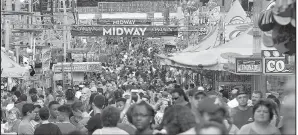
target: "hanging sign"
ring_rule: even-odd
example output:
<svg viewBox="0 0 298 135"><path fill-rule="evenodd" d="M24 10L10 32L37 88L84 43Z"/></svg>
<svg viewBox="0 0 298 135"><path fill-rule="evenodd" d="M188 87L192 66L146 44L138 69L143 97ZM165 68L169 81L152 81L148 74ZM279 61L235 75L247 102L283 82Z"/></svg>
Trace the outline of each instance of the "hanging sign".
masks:
<svg viewBox="0 0 298 135"><path fill-rule="evenodd" d="M98 2L98 11L103 13L120 12L129 12L133 13L136 12L142 13L157 12L163 12L164 10L164 5L168 5L166 6L170 8L169 12L173 12L171 13L177 12L177 8L178 2L176 1L161 1L156 0L152 1L139 1L121 2Z"/></svg>
<svg viewBox="0 0 298 135"><path fill-rule="evenodd" d="M92 72L101 71L102 67L100 62L76 62L72 64L70 64L72 63L64 63L63 66L64 66L63 68L64 72L72 72L70 71L77 72ZM62 64L60 63L58 64L54 64L53 67L53 71L56 72L62 72ZM71 65L72 65L72 69L71 70Z"/></svg>
<svg viewBox="0 0 298 135"><path fill-rule="evenodd" d="M283 58L265 58L265 69L264 73L267 74L292 74L293 72L287 65L286 67L285 59Z"/></svg>
<svg viewBox="0 0 298 135"><path fill-rule="evenodd" d="M260 58L236 58L236 73L262 73L263 69L262 71L262 59Z"/></svg>
<svg viewBox="0 0 298 135"><path fill-rule="evenodd" d="M97 22L98 25L151 25L151 21L147 19L98 19Z"/></svg>
<svg viewBox="0 0 298 135"><path fill-rule="evenodd" d="M287 66L288 61L287 63L288 56L285 55L276 50L262 50L261 54L264 59L264 68L265 66L264 73L267 74L292 74L294 73L290 66Z"/></svg>
<svg viewBox="0 0 298 135"><path fill-rule="evenodd" d="M73 26L71 32L72 36L124 36L143 37L147 37L166 36L176 36L178 35L178 31L177 27L163 26Z"/></svg>

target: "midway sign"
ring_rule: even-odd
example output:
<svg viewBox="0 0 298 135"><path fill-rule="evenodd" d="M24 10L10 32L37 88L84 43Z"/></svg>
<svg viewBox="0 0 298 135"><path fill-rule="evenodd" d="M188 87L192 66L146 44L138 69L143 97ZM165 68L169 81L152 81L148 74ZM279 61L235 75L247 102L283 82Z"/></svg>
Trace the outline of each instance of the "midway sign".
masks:
<svg viewBox="0 0 298 135"><path fill-rule="evenodd" d="M178 34L178 29L177 27L169 26L73 26L71 32L72 36L120 36L127 37L125 36L140 37L149 37L168 36L177 36Z"/></svg>
<svg viewBox="0 0 298 135"><path fill-rule="evenodd" d="M98 19L97 22L98 25L151 25L151 20L145 19Z"/></svg>

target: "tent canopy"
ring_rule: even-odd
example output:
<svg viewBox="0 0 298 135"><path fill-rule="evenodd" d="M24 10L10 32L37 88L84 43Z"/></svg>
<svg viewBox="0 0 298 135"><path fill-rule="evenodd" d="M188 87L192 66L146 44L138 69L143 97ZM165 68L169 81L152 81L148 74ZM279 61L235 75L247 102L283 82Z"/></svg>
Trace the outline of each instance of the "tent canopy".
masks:
<svg viewBox="0 0 298 135"><path fill-rule="evenodd" d="M224 22L227 24L234 22L244 23L245 22L251 22L250 18L248 17L247 16L246 12L245 12L240 3L238 0L237 0L233 2L231 7L228 13L226 14Z"/></svg>
<svg viewBox="0 0 298 135"><path fill-rule="evenodd" d="M244 56L253 55L253 50L254 46L253 45L253 41L252 28L250 28L238 37L230 42L209 50L205 50L198 52L190 52L180 53L172 57L169 57L169 59L179 64L191 66L196 66L200 65L205 66L215 66L219 64L228 63L227 55L230 54L233 56L237 55L238 56ZM265 46L261 42L261 49L264 50L275 50L275 48L271 47L270 48ZM228 54L226 55L224 57L224 54Z"/></svg>
<svg viewBox="0 0 298 135"><path fill-rule="evenodd" d="M2 77L7 77L20 78L24 76L27 70L26 68L20 66L19 64L12 60L10 58L8 55L6 55L4 51L1 51L1 60L2 58L1 65L1 69L3 69L1 76Z"/></svg>

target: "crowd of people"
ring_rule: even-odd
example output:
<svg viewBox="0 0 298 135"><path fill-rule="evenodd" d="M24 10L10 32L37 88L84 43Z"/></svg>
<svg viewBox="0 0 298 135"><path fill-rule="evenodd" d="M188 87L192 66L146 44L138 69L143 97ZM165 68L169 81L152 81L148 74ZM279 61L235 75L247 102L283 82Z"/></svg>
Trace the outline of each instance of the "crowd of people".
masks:
<svg viewBox="0 0 298 135"><path fill-rule="evenodd" d="M178 134L182 135L195 134L216 134L220 135L229 134L281 134L284 127L283 113L281 112L282 102L273 95L264 98L264 93L257 91L253 91L252 95L248 94L249 90L239 86L234 88L229 96L228 91L222 87L216 90L207 89L201 86L196 86L193 82L186 85L180 85L181 83L173 78L161 79L169 76L162 70L154 59L154 53L158 51L152 47L145 47L141 46L134 49L121 51L112 56L109 62L102 65L103 69L101 73L97 74L97 79L64 89L59 85L55 88L41 89L43 88L32 88L24 89L15 87L9 91L1 89L1 133L16 133L19 135L24 135L33 134L38 135L42 134L51 135L67 134L72 135L101 135L105 134L138 135L152 134L159 135L163 134L174 135Z"/></svg>
<svg viewBox="0 0 298 135"><path fill-rule="evenodd" d="M10 91L1 91L2 100L1 105L2 110L1 117L1 133L16 133L20 135L33 134L47 134L51 135L68 134L95 134L128 134L132 135L137 134L179 134L183 135L190 134L281 134L283 127L283 117L280 109L282 105L278 98L272 95L264 98L262 92L253 90L252 95L248 95L247 91L242 87L235 87L232 91L232 97L226 96L226 90L222 89L209 91L197 86L190 84L188 89L182 87L174 81L165 83L159 81L155 84L142 78L141 74L137 74L125 67L122 72L127 76L117 76L121 73L116 73L116 78L114 77L108 77L109 70L102 74L101 80L97 82L95 81L64 90L60 88L56 91L30 88L27 93L23 93L15 88Z"/></svg>

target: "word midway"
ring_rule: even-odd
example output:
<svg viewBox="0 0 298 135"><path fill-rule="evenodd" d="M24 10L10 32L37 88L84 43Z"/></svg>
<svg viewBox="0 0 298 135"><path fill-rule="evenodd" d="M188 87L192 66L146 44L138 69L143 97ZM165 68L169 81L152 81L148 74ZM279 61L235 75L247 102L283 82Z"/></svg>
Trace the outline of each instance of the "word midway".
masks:
<svg viewBox="0 0 298 135"><path fill-rule="evenodd" d="M117 20L112 22L114 23L112 24L119 25L134 25L135 24L135 20Z"/></svg>
<svg viewBox="0 0 298 135"><path fill-rule="evenodd" d="M146 27L142 28L117 28L113 27L111 28L103 28L103 35L118 36L126 35L129 36L143 36L145 35L145 31L148 29Z"/></svg>

